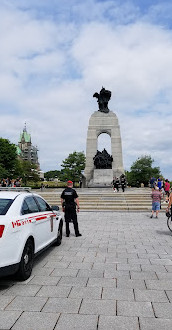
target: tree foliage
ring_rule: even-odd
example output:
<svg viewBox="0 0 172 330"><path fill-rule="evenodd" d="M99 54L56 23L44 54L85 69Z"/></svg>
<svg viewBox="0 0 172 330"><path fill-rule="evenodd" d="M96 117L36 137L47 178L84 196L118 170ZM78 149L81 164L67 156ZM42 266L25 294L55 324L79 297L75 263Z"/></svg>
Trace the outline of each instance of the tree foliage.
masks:
<svg viewBox="0 0 172 330"><path fill-rule="evenodd" d="M22 178L22 182L26 185L28 181L32 181L37 182L40 180L36 165L31 163L31 162L23 160L19 160L18 167L17 171L18 170L20 171L20 175L17 176L20 176Z"/></svg>
<svg viewBox="0 0 172 330"><path fill-rule="evenodd" d="M132 186L140 186L141 182L142 183L146 186L147 186L151 177L153 176L157 179L160 175L161 176L160 168L158 167L152 167L154 160L149 156L146 155L139 158L133 163L129 172L126 172L127 180L128 184Z"/></svg>
<svg viewBox="0 0 172 330"><path fill-rule="evenodd" d="M0 138L0 176L1 178L6 177L13 177L17 163L17 159L16 146L13 144L7 139Z"/></svg>
<svg viewBox="0 0 172 330"><path fill-rule="evenodd" d="M62 169L59 177L61 181L73 180L71 181L76 182L77 182L81 179L82 171L84 170L85 166L85 160L86 160L84 152L78 152L74 151L73 153L69 154L69 156L63 161L61 165Z"/></svg>
<svg viewBox="0 0 172 330"><path fill-rule="evenodd" d="M58 170L52 170L50 171L49 171L45 173L44 174L45 179L48 181L52 179L59 178L60 174L60 171Z"/></svg>

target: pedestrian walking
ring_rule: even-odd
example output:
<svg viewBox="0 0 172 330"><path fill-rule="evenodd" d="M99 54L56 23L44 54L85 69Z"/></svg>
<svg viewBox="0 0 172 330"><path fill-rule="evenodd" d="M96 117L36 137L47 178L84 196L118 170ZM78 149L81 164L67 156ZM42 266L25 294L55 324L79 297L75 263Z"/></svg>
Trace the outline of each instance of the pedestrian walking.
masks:
<svg viewBox="0 0 172 330"><path fill-rule="evenodd" d="M81 236L83 235L79 232L77 217L76 208L78 213L80 209L79 205L79 201L77 193L75 189L73 189L73 182L69 180L67 183L67 188L64 189L61 195L61 201L62 209L64 213L66 226L66 237L69 237L70 235L69 224L71 222L73 222L74 229L76 237Z"/></svg>
<svg viewBox="0 0 172 330"><path fill-rule="evenodd" d="M115 181L115 187L117 191L118 193L119 191L120 182L118 176Z"/></svg>
<svg viewBox="0 0 172 330"><path fill-rule="evenodd" d="M123 193L125 190L126 184L126 180L124 174L122 174L121 177L121 186Z"/></svg>
<svg viewBox="0 0 172 330"><path fill-rule="evenodd" d="M161 203L161 197L162 197L161 193L159 189L159 187L155 186L152 190L152 196L151 194L152 200L152 216L151 214L150 218L154 218L153 217L154 212L156 212L156 218L158 218L158 214L160 209Z"/></svg>
<svg viewBox="0 0 172 330"><path fill-rule="evenodd" d="M168 206L167 207L166 211L166 215L169 214L169 217L172 217L172 191L169 196Z"/></svg>
<svg viewBox="0 0 172 330"><path fill-rule="evenodd" d="M170 193L170 184L167 178L165 181L164 190L165 190L165 194L169 197Z"/></svg>
<svg viewBox="0 0 172 330"><path fill-rule="evenodd" d="M155 177L151 177L150 182L150 183L151 188L154 188L154 186L156 182L156 181Z"/></svg>
<svg viewBox="0 0 172 330"><path fill-rule="evenodd" d="M112 182L111 182L114 193L115 192L117 191L115 185L116 177L114 177Z"/></svg>
<svg viewBox="0 0 172 330"><path fill-rule="evenodd" d="M157 185L159 189L160 191L162 186L162 182L161 178L158 178Z"/></svg>

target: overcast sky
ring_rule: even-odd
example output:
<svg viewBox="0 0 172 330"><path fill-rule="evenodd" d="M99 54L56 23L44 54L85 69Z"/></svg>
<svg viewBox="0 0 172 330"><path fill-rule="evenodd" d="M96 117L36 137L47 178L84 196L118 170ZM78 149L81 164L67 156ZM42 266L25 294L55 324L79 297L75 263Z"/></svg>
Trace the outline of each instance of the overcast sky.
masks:
<svg viewBox="0 0 172 330"><path fill-rule="evenodd" d="M38 145L40 166L43 171L59 169L62 162L73 151L86 151L87 130L90 116L99 109L93 94L100 91L102 85L113 93L108 107L118 116L121 131L124 167L127 171L136 159L144 155L151 155L155 161L153 166L160 166L163 175L172 180L172 15L172 2L163 0L133 0L129 1L115 0L17 0L0 0L0 119L1 125L0 136L16 144L26 122L27 130L31 135L33 145ZM101 135L98 141L98 146L100 151L105 147L110 152L110 138L106 135Z"/></svg>

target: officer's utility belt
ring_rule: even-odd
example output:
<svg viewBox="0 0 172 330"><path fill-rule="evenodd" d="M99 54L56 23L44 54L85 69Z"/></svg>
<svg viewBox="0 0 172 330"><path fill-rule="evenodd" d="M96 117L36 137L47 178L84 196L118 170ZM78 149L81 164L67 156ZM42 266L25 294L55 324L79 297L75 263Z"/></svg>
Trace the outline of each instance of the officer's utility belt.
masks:
<svg viewBox="0 0 172 330"><path fill-rule="evenodd" d="M65 210L70 209L75 209L76 207L76 203L75 202L71 202L69 203L63 202L63 208L67 209Z"/></svg>

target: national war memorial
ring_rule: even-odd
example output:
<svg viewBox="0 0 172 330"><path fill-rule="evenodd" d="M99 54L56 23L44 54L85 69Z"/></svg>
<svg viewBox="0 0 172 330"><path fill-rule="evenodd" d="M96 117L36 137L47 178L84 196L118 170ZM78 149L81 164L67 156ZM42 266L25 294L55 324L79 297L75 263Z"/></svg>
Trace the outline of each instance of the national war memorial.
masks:
<svg viewBox="0 0 172 330"><path fill-rule="evenodd" d="M98 111L95 111L90 118L89 123L87 134L86 155L86 164L84 174L85 178L84 183L85 187L103 187L110 186L113 179L113 177L119 177L124 174L122 153L122 146L121 141L120 128L116 114L108 109L108 103L111 97L111 92L103 87L99 93L94 93L93 97L97 98L98 106L99 107ZM97 150L98 138L103 132L109 135L111 140L111 155L109 155L105 148L101 151Z"/></svg>

